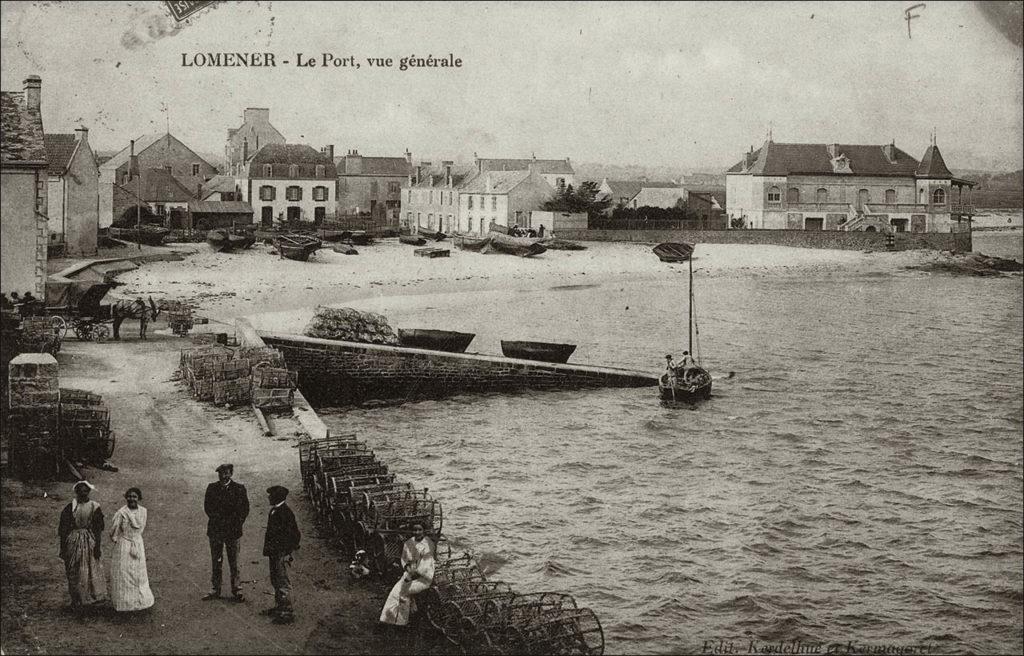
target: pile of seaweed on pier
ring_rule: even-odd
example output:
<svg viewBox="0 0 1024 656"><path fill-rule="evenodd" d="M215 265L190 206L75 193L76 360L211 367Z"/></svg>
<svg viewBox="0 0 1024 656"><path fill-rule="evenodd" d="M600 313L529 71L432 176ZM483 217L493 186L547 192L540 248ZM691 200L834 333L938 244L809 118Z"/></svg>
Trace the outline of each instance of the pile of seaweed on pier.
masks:
<svg viewBox="0 0 1024 656"><path fill-rule="evenodd" d="M287 370L282 352L266 347L245 347L237 348L210 342L215 340L215 336L196 335L192 346L181 351L179 370L193 397L202 401L211 401L218 405L235 406L251 404L262 410L282 410L290 407L297 387L297 373Z"/></svg>
<svg viewBox="0 0 1024 656"><path fill-rule="evenodd" d="M401 555L404 541L410 536L409 526L420 524L435 543L439 552L432 585L424 594L426 619L440 634L469 653L518 654L604 654L604 637L600 622L590 608L579 608L573 596L557 592L518 593L506 582L488 579L476 558L470 554L454 556L442 534L443 516L441 504L424 488L415 488L412 483L400 481L364 442L353 434L300 442L298 446L302 483L320 522L337 546L351 556L362 550L368 555L368 566L384 584L391 584L402 574Z"/></svg>
<svg viewBox="0 0 1024 656"><path fill-rule="evenodd" d="M305 331L305 335L318 338L395 346L400 344L399 336L383 315L370 312L364 312L349 308L333 308L318 305L313 316Z"/></svg>

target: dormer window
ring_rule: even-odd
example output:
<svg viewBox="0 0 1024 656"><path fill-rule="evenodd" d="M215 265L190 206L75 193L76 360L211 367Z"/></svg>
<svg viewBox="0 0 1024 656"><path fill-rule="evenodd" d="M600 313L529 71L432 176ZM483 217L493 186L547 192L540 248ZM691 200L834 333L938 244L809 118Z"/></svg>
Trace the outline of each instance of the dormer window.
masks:
<svg viewBox="0 0 1024 656"><path fill-rule="evenodd" d="M320 178L325 176L325 165L316 165L315 170L315 177Z"/></svg>
<svg viewBox="0 0 1024 656"><path fill-rule="evenodd" d="M850 166L850 160L844 155L840 154L839 156L832 158L831 162L834 173L852 173Z"/></svg>
<svg viewBox="0 0 1024 656"><path fill-rule="evenodd" d="M197 163L193 163L192 166L192 176L195 177L199 175L200 171L200 165Z"/></svg>
<svg viewBox="0 0 1024 656"><path fill-rule="evenodd" d="M936 188L932 193L932 200L933 204L938 205L945 205L946 201L946 194L945 190L941 188Z"/></svg>
<svg viewBox="0 0 1024 656"><path fill-rule="evenodd" d="M293 178L297 178L299 174L299 167L294 164L289 166L289 177Z"/></svg>
<svg viewBox="0 0 1024 656"><path fill-rule="evenodd" d="M264 177L268 177L266 178L272 177L272 165L268 164L264 164L266 165L263 165L263 173Z"/></svg>

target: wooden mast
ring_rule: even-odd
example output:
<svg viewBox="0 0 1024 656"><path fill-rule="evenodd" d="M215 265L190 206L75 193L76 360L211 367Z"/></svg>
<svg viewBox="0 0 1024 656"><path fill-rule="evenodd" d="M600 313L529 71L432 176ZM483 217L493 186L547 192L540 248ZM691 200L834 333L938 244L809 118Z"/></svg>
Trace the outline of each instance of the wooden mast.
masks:
<svg viewBox="0 0 1024 656"><path fill-rule="evenodd" d="M692 255L692 251L690 257L688 258L689 268L689 289L688 312L688 350L690 353L690 357L696 361L693 350L693 298Z"/></svg>

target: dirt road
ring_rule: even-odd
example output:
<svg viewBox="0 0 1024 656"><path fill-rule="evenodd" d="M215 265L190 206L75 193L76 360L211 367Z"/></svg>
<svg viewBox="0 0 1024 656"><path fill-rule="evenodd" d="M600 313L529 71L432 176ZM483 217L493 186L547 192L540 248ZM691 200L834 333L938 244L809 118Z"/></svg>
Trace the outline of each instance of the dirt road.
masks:
<svg viewBox="0 0 1024 656"><path fill-rule="evenodd" d="M122 493L129 486L141 487L150 518L145 537L150 581L156 600L154 609L137 617L119 617L111 611L80 618L62 610L68 600L61 562L57 556L56 530L59 513L72 496L70 481L36 486L4 478L2 517L2 645L4 654L42 653L163 654L445 653L454 649L416 631L378 633L376 619L389 586L382 582L349 582L346 559L319 537L300 486L293 423L282 421L278 427L292 434L264 438L249 411L219 409L192 399L174 378L183 339L158 334L149 341L96 344L68 340L59 356L62 386L87 389L104 394L118 438L113 460L120 472L86 469L84 475L99 488L93 495L109 517L123 504ZM246 485L252 508L241 543L241 568L247 602L199 601L209 586L209 555L202 501L206 485L217 478L213 468L224 461L234 463L236 479ZM291 575L297 618L293 625L277 626L258 612L274 603L266 561L261 554L268 507L265 491L272 484L286 485L304 537ZM110 554L108 542L104 554L105 567Z"/></svg>

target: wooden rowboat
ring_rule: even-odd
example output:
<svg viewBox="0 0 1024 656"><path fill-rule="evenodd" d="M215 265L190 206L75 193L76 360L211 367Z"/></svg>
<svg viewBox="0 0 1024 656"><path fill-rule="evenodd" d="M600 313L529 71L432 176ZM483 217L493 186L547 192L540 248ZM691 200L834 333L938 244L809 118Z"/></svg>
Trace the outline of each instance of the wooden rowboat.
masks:
<svg viewBox="0 0 1024 656"><path fill-rule="evenodd" d="M208 232L206 238L207 242L215 252L227 252L249 248L256 242L256 236L252 234L243 234L233 233L225 229L215 229Z"/></svg>
<svg viewBox="0 0 1024 656"><path fill-rule="evenodd" d="M399 241L404 244L418 246L422 246L426 244L426 240L418 235L399 235Z"/></svg>
<svg viewBox="0 0 1024 656"><path fill-rule="evenodd" d="M479 252L485 248L489 243L489 237L477 237L456 233L453 237L453 242L457 248L462 250Z"/></svg>
<svg viewBox="0 0 1024 656"><path fill-rule="evenodd" d="M274 244L281 257L298 261L307 261L310 255L322 247L322 243L319 239L307 235L297 234L287 234L275 237Z"/></svg>
<svg viewBox="0 0 1024 656"><path fill-rule="evenodd" d="M434 350L458 353L464 352L475 336L474 334L432 329L398 329L399 340L404 347Z"/></svg>
<svg viewBox="0 0 1024 656"><path fill-rule="evenodd" d="M354 245L369 245L373 240L371 235L365 231L351 231L348 236L347 241ZM344 236L342 240L346 240Z"/></svg>
<svg viewBox="0 0 1024 656"><path fill-rule="evenodd" d="M109 236L115 239L148 245L158 246L162 244L166 236L170 233L170 229L159 226L143 225L139 228L109 228Z"/></svg>
<svg viewBox="0 0 1024 656"><path fill-rule="evenodd" d="M657 245L652 249L662 262L681 262L689 260L694 250L694 246L689 244L683 243L667 242Z"/></svg>
<svg viewBox="0 0 1024 656"><path fill-rule="evenodd" d="M510 358L524 359L555 363L565 363L576 349L576 345L572 344L547 343L543 342L512 341L501 340L501 344L503 355Z"/></svg>
<svg viewBox="0 0 1024 656"><path fill-rule="evenodd" d="M511 237L500 232L490 232L489 236L491 248L497 251L522 257L529 257L541 254L547 250L546 247L535 239Z"/></svg>

